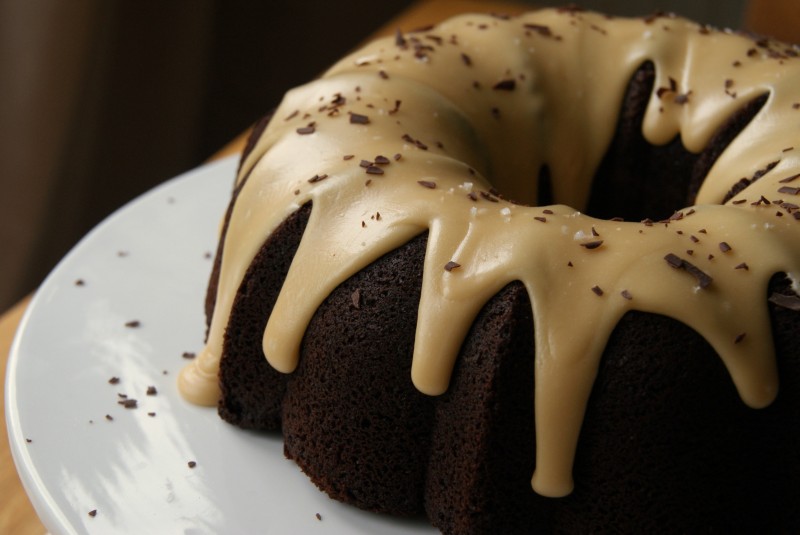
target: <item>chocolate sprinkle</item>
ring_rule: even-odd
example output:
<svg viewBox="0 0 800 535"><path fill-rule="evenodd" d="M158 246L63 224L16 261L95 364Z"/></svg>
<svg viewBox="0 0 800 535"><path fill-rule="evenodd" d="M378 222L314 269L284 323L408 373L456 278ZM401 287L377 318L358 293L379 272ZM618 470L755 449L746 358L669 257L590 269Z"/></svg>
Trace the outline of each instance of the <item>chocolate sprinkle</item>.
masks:
<svg viewBox="0 0 800 535"><path fill-rule="evenodd" d="M366 168L366 173L369 174L377 175L381 175L385 174L383 169L379 167L374 165L371 165Z"/></svg>
<svg viewBox="0 0 800 535"><path fill-rule="evenodd" d="M421 181L418 181L418 184L426 188L433 189L437 188L436 187L436 183L432 181L423 180L419 180Z"/></svg>
<svg viewBox="0 0 800 535"><path fill-rule="evenodd" d="M191 359L195 358L196 354L194 352L190 352L186 351L187 352L183 352L181 356L185 359Z"/></svg>
<svg viewBox="0 0 800 535"><path fill-rule="evenodd" d="M132 328L137 328L141 326L141 322L137 320L133 320L125 323L125 327Z"/></svg>
<svg viewBox="0 0 800 535"><path fill-rule="evenodd" d="M444 267L446 271L450 272L454 269L461 267L462 266L458 263L453 261L449 261Z"/></svg>
<svg viewBox="0 0 800 535"><path fill-rule="evenodd" d="M664 258L667 263L672 267L678 269L683 269L696 278L697 281L700 288L703 289L709 286L713 280L710 276L689 262L672 253L668 253Z"/></svg>
<svg viewBox="0 0 800 535"><path fill-rule="evenodd" d="M301 135L306 135L311 134L315 132L315 127L312 123L307 126L296 129L296 132Z"/></svg>

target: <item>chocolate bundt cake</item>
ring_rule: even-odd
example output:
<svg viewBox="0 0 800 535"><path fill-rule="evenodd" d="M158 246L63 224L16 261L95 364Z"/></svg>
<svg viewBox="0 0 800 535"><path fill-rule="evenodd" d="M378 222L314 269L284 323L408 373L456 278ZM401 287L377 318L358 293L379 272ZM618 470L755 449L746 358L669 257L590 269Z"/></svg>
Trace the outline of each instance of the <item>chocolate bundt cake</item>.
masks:
<svg viewBox="0 0 800 535"><path fill-rule="evenodd" d="M670 15L621 20L576 9L550 9L512 18L466 14L435 27L376 41L340 61L318 80L289 92L276 111L258 125L244 154L224 224L207 297L207 347L183 373L178 384L188 401L218 407L222 418L243 428L282 430L286 453L330 496L366 509L400 515L424 515L444 533L623 532L796 532L800 527L800 298L800 50L790 45L717 30Z"/></svg>

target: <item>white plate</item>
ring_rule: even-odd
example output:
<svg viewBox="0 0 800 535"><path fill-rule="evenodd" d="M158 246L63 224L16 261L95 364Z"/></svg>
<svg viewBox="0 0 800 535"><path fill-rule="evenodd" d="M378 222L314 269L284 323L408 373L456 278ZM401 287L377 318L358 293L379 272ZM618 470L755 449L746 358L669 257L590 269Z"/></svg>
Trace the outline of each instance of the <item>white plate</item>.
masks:
<svg viewBox="0 0 800 535"><path fill-rule="evenodd" d="M244 432L219 420L215 410L188 405L177 393L174 380L186 361L181 354L201 349L204 330L203 301L218 225L229 196L237 159L231 158L200 168L161 185L115 213L83 239L46 279L25 314L10 354L6 388L6 414L12 453L24 485L43 523L52 533L274 533L366 534L435 533L434 529L421 521L404 521L360 511L327 498L283 454L280 436ZM139 401L137 409L120 406L120 393ZM157 395L147 395L148 386L155 386ZM118 384L109 384L110 377L119 377ZM138 320L139 327L125 325Z"/></svg>

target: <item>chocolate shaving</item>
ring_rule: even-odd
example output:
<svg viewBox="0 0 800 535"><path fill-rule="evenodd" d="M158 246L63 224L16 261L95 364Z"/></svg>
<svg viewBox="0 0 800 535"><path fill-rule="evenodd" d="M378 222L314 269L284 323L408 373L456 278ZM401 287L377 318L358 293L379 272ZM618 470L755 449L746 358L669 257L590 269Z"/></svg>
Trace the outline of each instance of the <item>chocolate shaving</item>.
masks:
<svg viewBox="0 0 800 535"><path fill-rule="evenodd" d="M779 180L779 183L788 183L793 181L799 177L800 177L800 173L793 175Z"/></svg>
<svg viewBox="0 0 800 535"><path fill-rule="evenodd" d="M800 187L796 187L784 186L780 188L779 188L778 192L792 195L796 195L800 194Z"/></svg>
<svg viewBox="0 0 800 535"><path fill-rule="evenodd" d="M416 183L426 188L433 189L437 188L436 187L436 183L432 181L422 180L421 180Z"/></svg>
<svg viewBox="0 0 800 535"><path fill-rule="evenodd" d="M315 127L312 123L307 126L296 129L296 132L301 135L306 135L311 134L315 132Z"/></svg>
<svg viewBox="0 0 800 535"><path fill-rule="evenodd" d="M349 122L352 124L369 124L370 121L368 116L360 114L354 113L350 113L350 117Z"/></svg>
<svg viewBox="0 0 800 535"><path fill-rule="evenodd" d="M124 408L129 409L133 409L137 408L138 404L137 400L135 399L129 398L131 399L125 399L118 401L118 404L122 405Z"/></svg>
<svg viewBox="0 0 800 535"><path fill-rule="evenodd" d="M516 83L514 79L507 79L496 83L493 87L493 89L498 90L505 90L510 91L515 89Z"/></svg>
<svg viewBox="0 0 800 535"><path fill-rule="evenodd" d="M668 253L664 258L667 263L672 267L678 269L682 269L696 278L697 281L700 288L703 289L709 286L713 280L710 276L689 262L672 253Z"/></svg>
<svg viewBox="0 0 800 535"><path fill-rule="evenodd" d="M626 289L621 292L621 296L627 300L632 300L633 298L632 294Z"/></svg>
<svg viewBox="0 0 800 535"><path fill-rule="evenodd" d="M778 306L794 311L800 312L800 296L796 295L788 295L782 294L775 292L769 297L768 301Z"/></svg>
<svg viewBox="0 0 800 535"><path fill-rule="evenodd" d="M317 174L307 180L310 183L315 183L320 181L323 180L329 176L326 174Z"/></svg>
<svg viewBox="0 0 800 535"><path fill-rule="evenodd" d="M386 165L391 163L391 161L386 157L382 155L377 155L375 158L375 162L373 162L377 165Z"/></svg>
<svg viewBox="0 0 800 535"><path fill-rule="evenodd" d="M379 167L374 165L371 165L366 168L366 173L369 174L377 175L381 175L385 174L383 169Z"/></svg>
<svg viewBox="0 0 800 535"><path fill-rule="evenodd" d="M723 241L719 243L719 249L724 253L728 252L732 249L728 243Z"/></svg>
<svg viewBox="0 0 800 535"><path fill-rule="evenodd" d="M454 269L461 267L462 266L458 263L453 261L448 261L444 267L446 271L450 272Z"/></svg>
<svg viewBox="0 0 800 535"><path fill-rule="evenodd" d="M595 249L599 247L603 244L603 240L597 240L589 242L579 244L586 249L591 250Z"/></svg>

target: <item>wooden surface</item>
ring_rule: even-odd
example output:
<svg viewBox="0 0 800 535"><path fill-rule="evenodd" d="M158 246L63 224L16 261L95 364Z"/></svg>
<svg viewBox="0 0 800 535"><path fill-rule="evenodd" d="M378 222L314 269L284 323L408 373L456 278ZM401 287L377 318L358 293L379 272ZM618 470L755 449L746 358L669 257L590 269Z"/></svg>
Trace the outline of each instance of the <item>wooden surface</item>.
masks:
<svg viewBox="0 0 800 535"><path fill-rule="evenodd" d="M40 535L46 533L45 527L39 520L24 491L14 466L9 447L4 415L0 435L0 534L27 535ZM364 38L393 34L397 28L407 31L432 24L458 13L470 11L475 11L514 14L523 10L520 6L509 2L496 2L472 0L423 0L414 4L408 9L389 21L372 35ZM6 363L14 334L30 300L29 296L0 317L0 378L5 386ZM246 132L232 141L217 153L212 160L241 152L246 140ZM5 416L4 396L0 401L0 410Z"/></svg>

